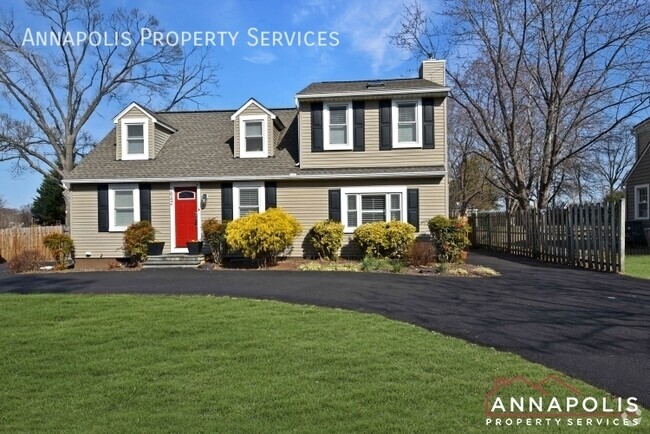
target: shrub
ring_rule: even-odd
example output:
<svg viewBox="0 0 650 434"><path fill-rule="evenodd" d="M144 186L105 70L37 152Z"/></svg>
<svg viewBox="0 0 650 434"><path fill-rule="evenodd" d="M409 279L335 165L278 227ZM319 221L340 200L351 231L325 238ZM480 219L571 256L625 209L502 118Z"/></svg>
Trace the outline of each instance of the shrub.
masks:
<svg viewBox="0 0 650 434"><path fill-rule="evenodd" d="M325 220L317 223L311 228L308 234L308 239L318 254L319 258L323 259L336 260L338 257L342 244L344 227L342 223L332 220Z"/></svg>
<svg viewBox="0 0 650 434"><path fill-rule="evenodd" d="M227 250L226 237L226 230L228 223L228 221L221 222L215 218L213 218L203 222L202 226L203 238L210 248L213 257L214 263L221 263Z"/></svg>
<svg viewBox="0 0 650 434"><path fill-rule="evenodd" d="M442 216L437 216L428 221L428 226L433 238L433 242L437 254L437 258L441 263L450 262L461 262L461 253L471 244L468 235L471 229L466 221L459 219L452 219Z"/></svg>
<svg viewBox="0 0 650 434"><path fill-rule="evenodd" d="M43 239L43 244L54 258L57 264L57 269L63 269L66 267L67 259L74 254L74 244L72 239L67 234L59 233L51 233Z"/></svg>
<svg viewBox="0 0 650 434"><path fill-rule="evenodd" d="M44 261L44 258L42 254L36 250L26 250L21 252L9 260L8 263L9 270L13 273L20 273L37 270L41 266Z"/></svg>
<svg viewBox="0 0 650 434"><path fill-rule="evenodd" d="M380 258L373 256L367 256L363 258L361 265L361 269L364 271L387 271L395 273L399 273L402 269L404 265L403 261L399 259Z"/></svg>
<svg viewBox="0 0 650 434"><path fill-rule="evenodd" d="M367 223L360 226L354 232L353 239L359 244L364 256L372 256L386 258L402 258L407 248L414 241L415 227L407 223L398 221L392 221L388 223L382 222Z"/></svg>
<svg viewBox="0 0 650 434"><path fill-rule="evenodd" d="M240 251L245 257L255 260L259 266L265 267L276 262L279 255L290 247L293 240L301 230L301 226L293 216L278 208L271 208L262 213L253 213L229 223L226 229L226 238L229 247Z"/></svg>
<svg viewBox="0 0 650 434"><path fill-rule="evenodd" d="M145 220L131 224L124 233L123 240L123 248L125 255L130 257L131 261L136 262L142 262L147 259L148 243L155 241L155 230L149 221Z"/></svg>
<svg viewBox="0 0 650 434"><path fill-rule="evenodd" d="M424 241L416 241L409 246L405 254L405 258L408 264L415 267L422 266L427 266L435 261L435 252L431 243Z"/></svg>

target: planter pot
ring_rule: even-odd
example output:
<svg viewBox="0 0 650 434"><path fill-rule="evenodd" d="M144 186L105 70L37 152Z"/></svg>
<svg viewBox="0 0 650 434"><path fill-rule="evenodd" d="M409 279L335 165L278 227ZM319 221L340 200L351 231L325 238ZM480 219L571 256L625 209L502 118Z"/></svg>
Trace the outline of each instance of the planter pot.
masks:
<svg viewBox="0 0 650 434"><path fill-rule="evenodd" d="M201 254L203 246L203 242L201 241L196 241L194 242L187 242L186 245L188 249L188 254L193 255L197 255Z"/></svg>
<svg viewBox="0 0 650 434"><path fill-rule="evenodd" d="M462 251L460 254L460 258L462 262L466 262L468 257L468 251Z"/></svg>
<svg viewBox="0 0 650 434"><path fill-rule="evenodd" d="M163 254L163 251L165 243L166 242L162 241L160 242L152 242L148 243L148 256L158 256Z"/></svg>

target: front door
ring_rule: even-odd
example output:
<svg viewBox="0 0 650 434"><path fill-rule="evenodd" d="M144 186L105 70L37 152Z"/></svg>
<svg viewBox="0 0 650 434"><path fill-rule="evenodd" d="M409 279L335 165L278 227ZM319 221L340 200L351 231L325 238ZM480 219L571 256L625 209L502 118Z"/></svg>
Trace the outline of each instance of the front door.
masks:
<svg viewBox="0 0 650 434"><path fill-rule="evenodd" d="M174 189L175 199L175 248L186 248L186 242L193 240L197 240L198 236L197 231L198 208L197 203L197 191L196 187L177 187Z"/></svg>

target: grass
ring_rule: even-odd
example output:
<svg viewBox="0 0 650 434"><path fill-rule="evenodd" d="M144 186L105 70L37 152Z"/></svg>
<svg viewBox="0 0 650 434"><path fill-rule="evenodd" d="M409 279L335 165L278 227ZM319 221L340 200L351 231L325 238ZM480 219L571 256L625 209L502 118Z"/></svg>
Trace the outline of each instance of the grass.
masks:
<svg viewBox="0 0 650 434"><path fill-rule="evenodd" d="M650 254L646 254L642 255L626 255L625 260L625 274L632 276L641 278L650 279Z"/></svg>
<svg viewBox="0 0 650 434"><path fill-rule="evenodd" d="M554 371L511 355L373 315L263 301L194 296L188 297L49 295L0 295L0 352L4 357L0 369L0 432L270 432L458 432L495 431L485 427L483 399L495 378L522 375L538 380ZM577 380L567 380L586 394L604 394ZM576 432L591 432L592 428L579 427ZM558 432L553 426L541 431Z"/></svg>

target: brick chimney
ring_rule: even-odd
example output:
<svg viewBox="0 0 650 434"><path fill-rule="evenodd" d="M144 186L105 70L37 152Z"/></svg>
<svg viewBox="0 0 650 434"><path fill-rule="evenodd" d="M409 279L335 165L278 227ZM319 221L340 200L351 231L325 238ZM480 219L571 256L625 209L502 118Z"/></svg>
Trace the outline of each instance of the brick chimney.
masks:
<svg viewBox="0 0 650 434"><path fill-rule="evenodd" d="M433 82L440 85L446 85L445 78L445 60L428 59L423 61L420 67L419 72L419 77Z"/></svg>

